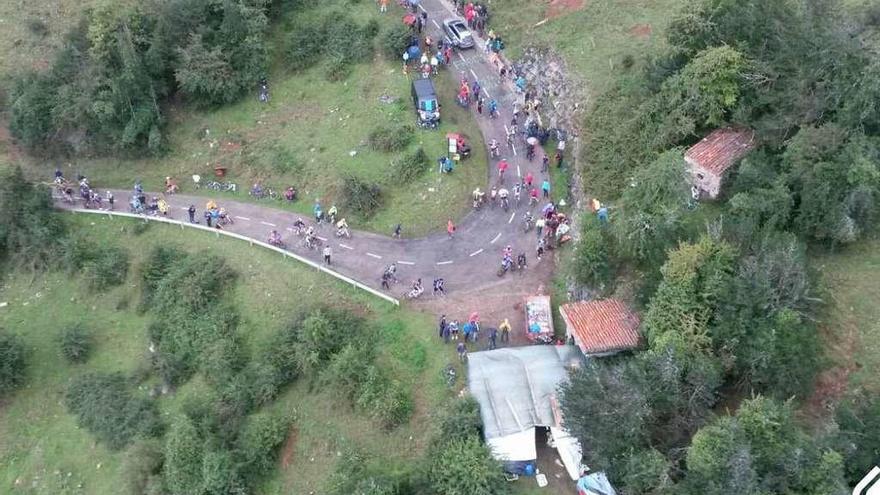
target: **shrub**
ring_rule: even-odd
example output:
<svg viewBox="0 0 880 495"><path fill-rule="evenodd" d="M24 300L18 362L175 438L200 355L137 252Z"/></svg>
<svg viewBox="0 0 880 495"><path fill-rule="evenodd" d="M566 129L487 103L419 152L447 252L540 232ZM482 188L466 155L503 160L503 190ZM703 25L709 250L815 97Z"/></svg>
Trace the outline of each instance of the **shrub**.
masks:
<svg viewBox="0 0 880 495"><path fill-rule="evenodd" d="M477 438L482 438L483 426L480 414L479 404L471 395L461 399L456 399L446 408L440 419L440 427L436 437L436 441L441 443L467 439L472 437Z"/></svg>
<svg viewBox="0 0 880 495"><path fill-rule="evenodd" d="M399 382L389 380L376 366L370 366L360 388L360 392L356 402L357 406L368 412L373 417L378 420L387 428L393 428L405 422L409 417L414 407L412 398Z"/></svg>
<svg viewBox="0 0 880 495"><path fill-rule="evenodd" d="M127 249L116 246L100 246L81 236L76 236L65 243L64 256L65 264L69 270L81 273L91 289L98 289L118 285L124 282L128 272L129 256Z"/></svg>
<svg viewBox="0 0 880 495"><path fill-rule="evenodd" d="M323 48L324 40L318 25L310 20L297 23L290 30L290 38L288 39L287 60L289 65L295 70L303 70L313 65L320 59Z"/></svg>
<svg viewBox="0 0 880 495"><path fill-rule="evenodd" d="M400 182L407 183L417 179L425 173L429 166L429 161L427 155L420 146L416 151L402 156L393 163L392 169L392 173L395 180Z"/></svg>
<svg viewBox="0 0 880 495"><path fill-rule="evenodd" d="M244 463L243 475L250 479L257 479L273 470L276 450L284 443L289 429L290 419L282 416L265 413L258 413L249 416L238 438L238 450Z"/></svg>
<svg viewBox="0 0 880 495"><path fill-rule="evenodd" d="M852 485L856 484L864 475L865 466L873 465L880 451L880 400L864 392L857 392L840 403L835 412L835 418L839 428L836 440L840 452L845 456L845 474Z"/></svg>
<svg viewBox="0 0 880 495"><path fill-rule="evenodd" d="M302 369L313 372L318 369L318 365L324 365L337 353L343 348L346 343L363 331L363 320L345 311L330 309L319 309L311 313L299 323L293 324L299 344L297 351L297 360Z"/></svg>
<svg viewBox="0 0 880 495"><path fill-rule="evenodd" d="M297 70L307 69L322 59L330 59L326 75L328 80L335 81L343 79L349 73L351 64L368 59L372 49L372 41L378 29L377 22L369 22L361 28L348 13L336 11L326 13L320 16L305 16L297 20L292 28L287 44L287 62Z"/></svg>
<svg viewBox="0 0 880 495"><path fill-rule="evenodd" d="M602 291L611 278L611 272L604 231L599 221L594 217L584 218L581 237L576 246L574 256L574 269L575 279L579 284L586 285Z"/></svg>
<svg viewBox="0 0 880 495"><path fill-rule="evenodd" d="M217 388L210 412L211 429L218 439L230 446L235 440L248 414L253 408L253 394L249 377L245 374L239 374Z"/></svg>
<svg viewBox="0 0 880 495"><path fill-rule="evenodd" d="M352 343L345 346L334 358L322 372L322 380L327 383L342 396L353 402L358 399L366 379L374 368L371 364L375 358L374 346L364 346L359 343Z"/></svg>
<svg viewBox="0 0 880 495"><path fill-rule="evenodd" d="M331 82L338 82L347 78L351 71L351 64L345 55L341 54L333 54L327 58L325 73L326 79Z"/></svg>
<svg viewBox="0 0 880 495"><path fill-rule="evenodd" d="M91 332L81 324L74 324L63 329L60 336L60 343L62 355L71 363L81 363L87 360L91 352L94 341Z"/></svg>
<svg viewBox="0 0 880 495"><path fill-rule="evenodd" d="M217 495L240 494L247 493L239 471L239 466L235 461L231 452L222 449L207 451L202 460L202 491L197 493L203 493L207 495Z"/></svg>
<svg viewBox="0 0 880 495"><path fill-rule="evenodd" d="M390 152L404 150L412 140L415 132L413 126L406 124L401 125L386 125L380 126L372 130L368 136L367 140L370 148L376 151Z"/></svg>
<svg viewBox="0 0 880 495"><path fill-rule="evenodd" d="M15 167L0 174L0 218L4 219L0 227L0 258L10 258L14 264L22 268L40 269L48 266L58 257L57 248L60 241L65 238L66 232L65 225L54 211L50 193L45 187L37 186L26 181L20 167Z"/></svg>
<svg viewBox="0 0 880 495"><path fill-rule="evenodd" d="M128 492L132 494L143 494L158 493L154 491L161 486L161 472L164 461L164 455L161 443L156 439L143 439L135 442L126 452L122 460L122 476Z"/></svg>
<svg viewBox="0 0 880 495"><path fill-rule="evenodd" d="M404 52L412 43L413 34L410 28L400 23L395 23L383 33L381 38L380 43L385 54L389 60L394 61L400 60Z"/></svg>
<svg viewBox="0 0 880 495"><path fill-rule="evenodd" d="M352 174L343 177L341 187L342 199L344 207L349 210L359 212L362 217L368 218L381 206L383 198L381 189L379 185L368 182Z"/></svg>
<svg viewBox="0 0 880 495"><path fill-rule="evenodd" d="M257 355L250 365L249 373L252 378L252 388L255 402L257 406L268 404L277 396L283 386L293 382L300 374L299 363L297 359L298 334L288 328L279 331L271 336L268 343Z"/></svg>
<svg viewBox="0 0 880 495"><path fill-rule="evenodd" d="M199 362L199 368L209 384L216 386L229 381L245 367L247 361L247 357L239 338L232 334L212 341L206 342L204 347L200 350L198 358Z"/></svg>
<svg viewBox="0 0 880 495"><path fill-rule="evenodd" d="M488 447L482 444L479 438L471 437L466 439L458 440L447 443L428 456L430 460L427 470L427 477L435 493L439 495L457 495L461 494L480 495L502 495L510 492L508 483L505 479L501 464L493 458Z"/></svg>
<svg viewBox="0 0 880 495"><path fill-rule="evenodd" d="M17 336L7 333L0 328L0 398L4 397L23 383L25 377L26 365L26 350L23 341Z"/></svg>
<svg viewBox="0 0 880 495"><path fill-rule="evenodd" d="M77 417L78 424L92 432L99 440L114 450L124 447L137 435L155 435L161 431L161 424L155 404L146 398L137 397L132 394L128 380L120 373L107 374L89 373L74 378L67 390L65 400L68 410Z"/></svg>
<svg viewBox="0 0 880 495"><path fill-rule="evenodd" d="M202 466L204 454L204 441L199 435L198 431L189 418L182 416L174 421L166 438L165 447L165 467L163 471L167 486L172 493L181 494L202 494Z"/></svg>

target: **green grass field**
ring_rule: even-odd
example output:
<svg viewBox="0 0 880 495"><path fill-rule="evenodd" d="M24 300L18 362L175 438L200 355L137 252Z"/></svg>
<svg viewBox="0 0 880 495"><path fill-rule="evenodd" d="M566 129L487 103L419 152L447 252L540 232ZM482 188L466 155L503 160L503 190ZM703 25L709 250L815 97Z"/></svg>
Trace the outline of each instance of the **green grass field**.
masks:
<svg viewBox="0 0 880 495"><path fill-rule="evenodd" d="M526 44L534 44L550 47L563 56L576 77L586 85L586 94L594 96L606 91L622 68L624 56L631 55L637 65L645 56L657 52L665 43L662 33L678 9L688 3L684 0L585 0L581 9L560 11L558 15L548 19L549 3L529 0L497 0L492 3L492 28L507 41L507 55L515 59ZM579 3L570 1L557 3Z"/></svg>
<svg viewBox="0 0 880 495"><path fill-rule="evenodd" d="M813 253L811 265L819 274L824 291L822 295L827 304L821 323L828 353L834 364L850 371L849 380L851 388L865 388L875 392L880 391L878 376L880 369L880 307L877 303L880 297L880 242L872 239L835 253Z"/></svg>
<svg viewBox="0 0 880 495"><path fill-rule="evenodd" d="M239 276L233 297L242 318L239 331L252 348L286 321L297 305L338 304L366 314L370 320L399 321L398 331L388 331L382 336L380 361L390 375L412 389L416 402L415 412L409 423L389 432L354 410L331 390L309 390L305 379L291 386L270 406L291 413L295 418L295 440L285 466L263 484L259 493L268 494L320 492L322 484L335 467L337 452L345 446L355 446L375 455L375 462L402 467L417 460L430 434L431 415L452 394L443 381L441 369L455 359L453 350L436 343L431 317L394 307L270 252L240 242L155 224L138 237L132 231L133 221L79 216L68 219L74 229L84 231L97 242L128 246L133 259L133 269L126 283L105 293L94 293L75 277L61 271L40 275L12 272L3 279L0 300L9 304L0 310L0 326L23 337L32 353L26 386L0 405L0 483L3 493L52 494L120 494L120 453L110 452L87 432L78 428L62 403L65 387L71 377L88 370L131 372L144 364L147 352L145 329L150 315L138 315L135 309L139 297L137 265L153 245L176 245L190 252L206 250L224 257ZM69 366L59 355L57 336L63 325L80 321L95 332L97 345L88 363ZM205 392L198 376L171 395L159 400L164 416L176 411L184 396Z"/></svg>

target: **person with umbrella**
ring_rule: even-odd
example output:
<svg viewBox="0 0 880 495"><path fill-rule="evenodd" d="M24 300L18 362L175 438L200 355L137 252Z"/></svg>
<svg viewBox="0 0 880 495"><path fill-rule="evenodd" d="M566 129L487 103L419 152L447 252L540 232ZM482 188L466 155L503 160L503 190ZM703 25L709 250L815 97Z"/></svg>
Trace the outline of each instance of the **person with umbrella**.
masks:
<svg viewBox="0 0 880 495"><path fill-rule="evenodd" d="M536 150L538 143L538 138L534 136L531 136L526 139L527 147L527 158L530 162L534 158Z"/></svg>

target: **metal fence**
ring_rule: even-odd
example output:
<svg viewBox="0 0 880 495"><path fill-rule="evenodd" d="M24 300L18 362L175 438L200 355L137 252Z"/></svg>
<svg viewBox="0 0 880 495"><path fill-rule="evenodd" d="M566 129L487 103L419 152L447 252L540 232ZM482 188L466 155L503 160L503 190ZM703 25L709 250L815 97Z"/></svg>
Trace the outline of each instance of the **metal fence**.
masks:
<svg viewBox="0 0 880 495"><path fill-rule="evenodd" d="M113 218L114 216L132 218L149 222L153 221L170 224L179 225L182 229L186 227L213 233L218 237L222 235L248 242L251 246L255 245L278 253L286 257L294 259L310 267L327 274L395 305L399 306L399 300L382 293L357 281L310 260L284 249L251 238L243 235L187 222L161 217L152 217L133 213L75 208L61 210L76 213L85 213L103 215Z"/></svg>

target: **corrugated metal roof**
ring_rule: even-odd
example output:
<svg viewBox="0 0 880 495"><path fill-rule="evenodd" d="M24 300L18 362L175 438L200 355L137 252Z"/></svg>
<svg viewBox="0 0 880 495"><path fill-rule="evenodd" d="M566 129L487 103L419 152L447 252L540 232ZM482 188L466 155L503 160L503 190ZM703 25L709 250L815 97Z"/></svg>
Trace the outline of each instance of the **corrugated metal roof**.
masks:
<svg viewBox="0 0 880 495"><path fill-rule="evenodd" d="M636 348L639 344L640 336L638 329L640 322L638 316L634 313L621 301L614 299L583 301L561 305L560 310L568 326L569 333L573 334L578 345L585 354L597 354Z"/></svg>
<svg viewBox="0 0 880 495"><path fill-rule="evenodd" d="M715 130L689 149L685 154L686 161L717 175L721 175L752 149L755 145L754 132L749 129L728 127Z"/></svg>

